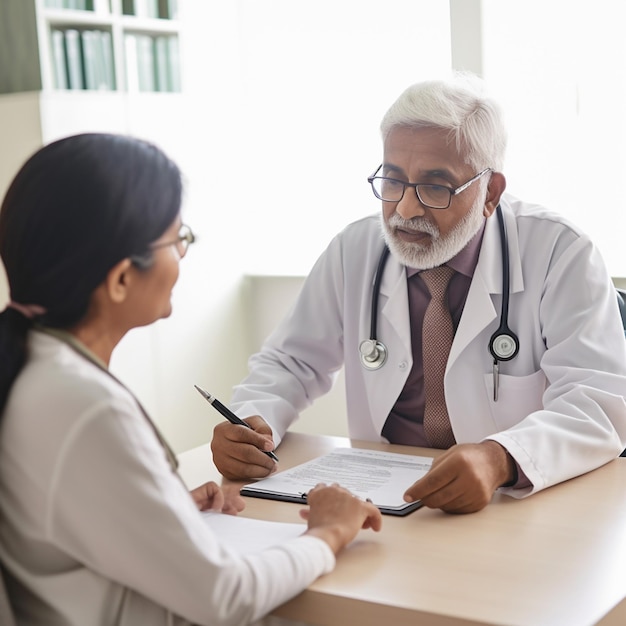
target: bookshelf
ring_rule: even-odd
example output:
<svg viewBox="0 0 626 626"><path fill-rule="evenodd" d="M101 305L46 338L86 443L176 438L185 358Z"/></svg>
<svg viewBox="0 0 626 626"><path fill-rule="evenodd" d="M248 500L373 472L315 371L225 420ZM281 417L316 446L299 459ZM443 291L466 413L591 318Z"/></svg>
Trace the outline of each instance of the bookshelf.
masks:
<svg viewBox="0 0 626 626"><path fill-rule="evenodd" d="M190 114L189 96L184 81L180 91L140 91L138 75L134 85L127 57L127 36L149 36L155 41L160 37L175 37L185 43L183 26L190 3L178 0L180 11L176 13L176 6L168 2L152 4L146 2L128 3L124 0L92 0L86 3L57 5L46 0L0 0L0 200L4 196L11 181L25 160L43 145L65 136L85 132L108 132L141 137L156 144L181 165L191 160L190 138L197 132L196 117ZM77 30L109 33L112 54L113 86L73 89L57 84L53 61L54 31ZM133 387L154 416L163 410L157 400L160 378L152 355L157 354L166 342L157 326L139 330L131 338L118 366L131 373L139 373L132 380ZM10 297L4 270L0 262L0 311Z"/></svg>
<svg viewBox="0 0 626 626"><path fill-rule="evenodd" d="M111 132L145 137L162 146L175 157L183 150L181 126L185 120L185 93L179 77L182 64L176 59L176 46L172 47L171 63L163 69L154 61L151 67L154 73L148 80L140 79L139 53L132 57L133 48L128 42L144 39L152 44L153 53L164 37L179 41L182 30L178 7L184 10L185 0L25 0L0 0L0 184L0 199L4 194L10 181L26 158L42 145L61 137L80 132ZM68 72L63 81L55 70L55 54L66 53L66 31L74 31L80 53L81 87L72 89ZM82 57L86 41L87 52L95 46L110 45L107 79L87 72Z"/></svg>
<svg viewBox="0 0 626 626"><path fill-rule="evenodd" d="M3 0L0 4L0 94L40 91L54 91L181 92L179 41L178 0Z"/></svg>

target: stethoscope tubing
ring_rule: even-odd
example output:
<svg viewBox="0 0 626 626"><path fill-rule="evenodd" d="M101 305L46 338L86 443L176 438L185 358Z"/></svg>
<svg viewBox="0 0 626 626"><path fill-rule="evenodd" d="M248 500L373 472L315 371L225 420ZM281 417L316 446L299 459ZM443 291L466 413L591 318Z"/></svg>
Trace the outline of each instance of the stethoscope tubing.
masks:
<svg viewBox="0 0 626 626"><path fill-rule="evenodd" d="M374 281L371 303L370 328L370 340L376 342L378 310L378 296L380 292L380 287L386 263L390 253L389 247L385 245L380 257L377 268Z"/></svg>
<svg viewBox="0 0 626 626"><path fill-rule="evenodd" d="M500 234L500 238L502 250L502 297L501 320L500 326L504 326L508 327L508 316L510 293L510 266L508 246L508 239L501 207L498 203L497 210L496 208Z"/></svg>
<svg viewBox="0 0 626 626"><path fill-rule="evenodd" d="M500 234L502 261L502 299L499 329L491 337L487 348L494 358L494 380L498 380L496 376L499 361L508 361L515 357L519 351L519 340L508 326L508 317L510 293L510 269L508 245L508 240L501 206L498 204L496 211ZM370 339L360 343L361 363L368 370L380 369L386 360L387 352L386 346L377 339L378 307L380 287L385 266L390 252L386 244L379 259L374 279L371 302L370 323ZM497 393L494 387L494 397L497 401Z"/></svg>

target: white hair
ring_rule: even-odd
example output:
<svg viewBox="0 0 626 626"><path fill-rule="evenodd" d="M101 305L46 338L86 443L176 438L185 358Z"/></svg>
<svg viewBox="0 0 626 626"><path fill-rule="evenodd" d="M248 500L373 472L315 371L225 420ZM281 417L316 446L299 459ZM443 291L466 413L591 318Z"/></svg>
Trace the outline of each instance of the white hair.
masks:
<svg viewBox="0 0 626 626"><path fill-rule="evenodd" d="M467 163L477 171L490 167L496 171L502 171L507 139L507 135L499 105L490 97L486 95L483 81L470 73L456 73L451 80L434 80L417 83L407 88L392 105L388 110L381 123L381 132L384 141L393 129L400 127L434 127L450 131L450 139L455 141L457 149Z"/></svg>

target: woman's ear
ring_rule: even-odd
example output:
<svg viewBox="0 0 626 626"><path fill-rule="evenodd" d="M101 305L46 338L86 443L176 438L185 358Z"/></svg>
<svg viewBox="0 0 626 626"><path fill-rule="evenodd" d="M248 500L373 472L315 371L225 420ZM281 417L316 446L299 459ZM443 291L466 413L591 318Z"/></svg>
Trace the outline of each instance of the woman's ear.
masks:
<svg viewBox="0 0 626 626"><path fill-rule="evenodd" d="M108 295L112 302L117 303L121 303L127 298L132 281L132 262L128 257L115 265L108 273L104 282L105 288Z"/></svg>
<svg viewBox="0 0 626 626"><path fill-rule="evenodd" d="M493 172L489 180L487 194L483 211L485 217L490 217L497 207L500 201L500 198L506 187L506 180L503 174L499 172Z"/></svg>

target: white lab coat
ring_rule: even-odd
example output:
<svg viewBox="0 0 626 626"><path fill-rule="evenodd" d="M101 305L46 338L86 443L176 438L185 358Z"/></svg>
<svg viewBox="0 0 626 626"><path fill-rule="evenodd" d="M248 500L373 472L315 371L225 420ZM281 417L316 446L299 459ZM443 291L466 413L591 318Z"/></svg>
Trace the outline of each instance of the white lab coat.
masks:
<svg viewBox="0 0 626 626"><path fill-rule="evenodd" d="M532 484L528 489L504 490L518 498L598 467L620 454L626 444L626 345L613 286L597 248L579 229L551 211L504 196L501 202L507 231L511 279L509 325L521 340L518 357L500 365L499 400L493 402L493 359L488 351L489 339L499 326L502 286L502 254L496 214L488 219L479 258L452 347L445 376L446 403L457 443L494 439L508 449ZM335 237L313 268L292 311L266 341L260 353L250 359L251 374L234 390L233 407L240 416L260 414L271 424L277 441L302 409L330 388L335 373L345 364L349 435L356 439L380 441L383 425L404 385L412 364L406 269L390 255L381 284L377 336L388 348L388 360L380 370L368 371L360 364L359 343L369 337L372 282L383 245L379 215L355 222Z"/></svg>

